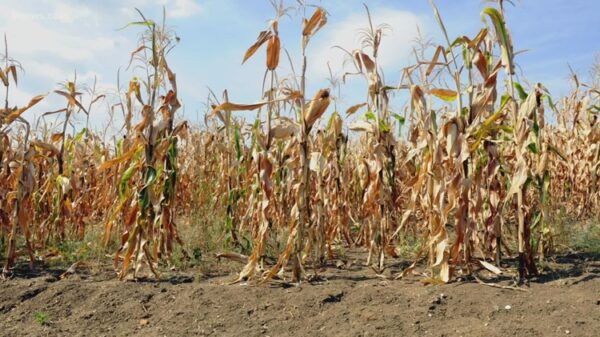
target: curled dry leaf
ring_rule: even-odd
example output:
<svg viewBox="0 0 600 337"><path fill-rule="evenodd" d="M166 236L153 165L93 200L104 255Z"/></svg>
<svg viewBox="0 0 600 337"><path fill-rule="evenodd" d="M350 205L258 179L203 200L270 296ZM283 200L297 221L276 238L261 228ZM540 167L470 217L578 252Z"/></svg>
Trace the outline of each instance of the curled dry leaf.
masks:
<svg viewBox="0 0 600 337"><path fill-rule="evenodd" d="M430 63L426 71L425 75L428 76L431 74L437 63L440 55L443 53L444 53L444 49L442 46L438 46Z"/></svg>
<svg viewBox="0 0 600 337"><path fill-rule="evenodd" d="M501 275L502 274L502 270L499 268L490 263L483 260L479 260L480 264L486 269L491 272L497 275Z"/></svg>
<svg viewBox="0 0 600 337"><path fill-rule="evenodd" d="M366 54L361 51L355 51L353 54L355 60L361 72L366 72L367 74L371 74L375 72L375 64L373 60Z"/></svg>
<svg viewBox="0 0 600 337"><path fill-rule="evenodd" d="M281 121L280 123L272 127L270 133L271 137L275 139L285 139L289 138L298 133L300 129L298 125L291 121Z"/></svg>
<svg viewBox="0 0 600 337"><path fill-rule="evenodd" d="M267 102L261 102L253 104L239 104L228 102L226 102L214 107L213 106L212 114L214 114L219 111L248 111L255 110L269 103Z"/></svg>
<svg viewBox="0 0 600 337"><path fill-rule="evenodd" d="M309 20L304 20L302 35L306 36L312 36L325 25L327 21L327 17L325 11L321 7L317 7L317 8Z"/></svg>
<svg viewBox="0 0 600 337"><path fill-rule="evenodd" d="M69 105L76 106L87 114L88 113L86 109L83 106L76 98L77 92L73 92L71 93L59 90L55 90L54 92L66 98L69 103Z"/></svg>
<svg viewBox="0 0 600 337"><path fill-rule="evenodd" d="M348 128L353 131L359 131L372 133L376 133L377 128L374 125L367 121L362 120L358 120L353 122L349 124Z"/></svg>
<svg viewBox="0 0 600 337"><path fill-rule="evenodd" d="M332 122L331 127L332 125L332 130L336 136L340 136L342 134L342 130L343 122L339 114L335 113L332 116Z"/></svg>
<svg viewBox="0 0 600 337"><path fill-rule="evenodd" d="M353 114L359 110L361 108L367 105L366 101L365 103L362 103L354 105L348 108L346 112L346 115L349 116Z"/></svg>
<svg viewBox="0 0 600 337"><path fill-rule="evenodd" d="M309 166L310 170L315 172L319 174L322 173L326 165L326 162L321 153L322 152L312 152L310 157L310 161Z"/></svg>
<svg viewBox="0 0 600 337"><path fill-rule="evenodd" d="M33 148L38 148L42 150L50 152L54 155L58 155L60 151L54 145L46 143L39 141L31 141L31 145L35 147Z"/></svg>
<svg viewBox="0 0 600 337"><path fill-rule="evenodd" d="M449 102L453 102L457 97L457 92L452 90L435 88L430 91L431 94L445 101Z"/></svg>
<svg viewBox="0 0 600 337"><path fill-rule="evenodd" d="M243 59L242 64L246 62L260 47L272 37L272 32L270 31L262 31L259 35L256 42L247 50L245 54Z"/></svg>
<svg viewBox="0 0 600 337"><path fill-rule="evenodd" d="M248 256L242 254L231 252L226 252L224 253L216 253L215 256L218 259L225 258L234 261L242 263L248 263Z"/></svg>
<svg viewBox="0 0 600 337"><path fill-rule="evenodd" d="M13 110L9 110L7 116L5 117L4 124L10 124L19 117L26 111L38 103L46 97L46 95L38 95L31 99L29 103L24 107L15 109ZM4 111L0 110L0 112L5 112L6 114L6 111ZM0 115L4 115L5 114L0 114Z"/></svg>
<svg viewBox="0 0 600 337"><path fill-rule="evenodd" d="M141 150L141 148L138 144L137 146L133 146L126 152L119 157L104 161L98 170L103 171L109 169L132 158L135 154L137 151Z"/></svg>
<svg viewBox="0 0 600 337"><path fill-rule="evenodd" d="M511 183L510 189L508 193L511 196L519 192L527 180L529 171L528 164L524 161L520 161L518 165L517 169L512 178Z"/></svg>
<svg viewBox="0 0 600 337"><path fill-rule="evenodd" d="M270 199L272 195L272 191L271 176L273 170L273 166L271 162L268 158L266 153L260 154L260 172L261 186L267 197L267 199Z"/></svg>
<svg viewBox="0 0 600 337"><path fill-rule="evenodd" d="M89 265L84 261L78 261L74 263L65 271L65 272L60 275L59 279L65 279L72 275L76 274L78 269L85 268L89 268Z"/></svg>
<svg viewBox="0 0 600 337"><path fill-rule="evenodd" d="M9 85L8 78L5 71L1 68L0 69L0 79L5 87ZM7 68L6 70L8 70Z"/></svg>

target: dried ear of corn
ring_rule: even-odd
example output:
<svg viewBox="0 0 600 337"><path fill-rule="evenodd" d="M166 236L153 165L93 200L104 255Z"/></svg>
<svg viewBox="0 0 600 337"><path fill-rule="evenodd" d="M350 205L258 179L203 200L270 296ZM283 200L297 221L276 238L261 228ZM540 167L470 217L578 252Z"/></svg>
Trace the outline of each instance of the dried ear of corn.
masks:
<svg viewBox="0 0 600 337"><path fill-rule="evenodd" d="M276 69L279 63L280 47L280 40L278 35L276 35L269 39L269 41L267 47L267 68L268 70L272 70Z"/></svg>
<svg viewBox="0 0 600 337"><path fill-rule="evenodd" d="M329 89L320 89L316 94L313 99L304 113L304 119L307 127L310 128L324 113L328 107L330 103L331 99Z"/></svg>

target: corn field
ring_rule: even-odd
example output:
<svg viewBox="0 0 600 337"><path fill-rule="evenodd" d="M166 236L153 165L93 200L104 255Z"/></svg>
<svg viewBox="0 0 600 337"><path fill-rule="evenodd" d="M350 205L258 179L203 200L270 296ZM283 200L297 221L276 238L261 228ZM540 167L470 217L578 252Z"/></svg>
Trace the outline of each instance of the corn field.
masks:
<svg viewBox="0 0 600 337"><path fill-rule="evenodd" d="M178 38L164 21L156 22L139 13L139 19L125 28L139 30L139 45L131 46L130 67L137 72L124 86L119 82L116 97L81 89L77 81L68 81L49 94L64 98L64 105L43 115L57 117L59 125L28 121L21 115L47 97L38 95L22 108L10 105L12 89L22 82L20 65L5 48L0 74L5 91L4 107L0 110L0 217L3 275L8 277L19 262L28 260L31 267L45 259L60 242L83 240L89 231L101 232L99 239L113 259L118 278L137 277L145 270L160 278L160 268L176 253L189 257L186 239L180 235L178 224L199 209L219 209L225 216L219 225L230 249L218 255L244 262L233 282L265 283L277 279L301 282L318 276L318 269L336 257L341 249L356 248L366 252L363 263L379 275L400 254L399 247L411 237L420 243L408 267L394 278L419 273L427 284L447 283L483 268L496 274L505 260L516 259L518 283L540 272L538 264L557 250L553 211L564 208L576 218L599 213L598 173L600 162L600 89L573 76L574 90L564 98L552 97L543 83L518 83L515 69L519 59L505 21L502 1L481 11L482 27L475 36L448 37L442 16L432 1L432 10L445 42L415 50L412 65L397 65L403 70L400 82L387 84L378 58L387 27L365 9L369 24L359 34L356 49L344 50L350 71L317 92L307 92L307 75L316 60L307 60L312 39L327 28L327 9L294 2L297 17L282 21L290 9L282 2L273 2L275 14L240 59L264 58L264 77L255 83L264 93L257 103L231 102L226 91L221 95L211 94L203 125L194 125L176 116L181 107L176 72L169 64L169 52L177 46ZM72 115L92 112L123 114L120 134L110 138L102 130L69 128ZM363 79L365 93L345 111L337 111L336 97L348 76ZM279 23L302 27L297 41L280 41ZM293 59L302 65L291 74L280 73L280 64ZM299 55L284 55L283 43L301 45ZM405 100L403 111L390 111L392 100ZM240 117L238 111L254 111L256 118L250 122Z"/></svg>

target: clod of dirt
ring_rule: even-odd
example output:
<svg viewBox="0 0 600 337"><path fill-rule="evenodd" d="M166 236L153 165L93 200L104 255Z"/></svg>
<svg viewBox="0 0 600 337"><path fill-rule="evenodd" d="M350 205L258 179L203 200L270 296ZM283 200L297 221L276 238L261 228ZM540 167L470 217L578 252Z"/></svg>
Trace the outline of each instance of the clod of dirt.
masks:
<svg viewBox="0 0 600 337"><path fill-rule="evenodd" d="M9 304L0 306L0 314L4 314L10 311L17 306L13 303Z"/></svg>
<svg viewBox="0 0 600 337"><path fill-rule="evenodd" d="M191 283L194 281L194 277L190 276L182 275L178 276L174 276L169 279L169 282L174 285L185 283Z"/></svg>
<svg viewBox="0 0 600 337"><path fill-rule="evenodd" d="M81 318L85 320L91 319L94 315L95 311L91 312L89 312L82 315Z"/></svg>
<svg viewBox="0 0 600 337"><path fill-rule="evenodd" d="M57 281L58 280L57 277L51 275L51 276L46 277L44 280L45 282L52 283Z"/></svg>
<svg viewBox="0 0 600 337"><path fill-rule="evenodd" d="M145 304L146 304L153 298L153 294L148 294L144 295L140 300L140 303Z"/></svg>
<svg viewBox="0 0 600 337"><path fill-rule="evenodd" d="M37 288L25 291L19 298L21 302L23 302L33 298L39 294L47 289L47 286L42 286Z"/></svg>
<svg viewBox="0 0 600 337"><path fill-rule="evenodd" d="M446 298L447 300L447 296L446 295L442 293L438 297L434 298L430 303L433 304L428 308L429 312L435 311L438 305L444 305L447 303Z"/></svg>
<svg viewBox="0 0 600 337"><path fill-rule="evenodd" d="M336 268L344 270L350 269L353 265L353 261L349 260L345 261L341 260L337 260L335 263Z"/></svg>
<svg viewBox="0 0 600 337"><path fill-rule="evenodd" d="M432 300L431 303L434 304L434 308L435 306L436 305L445 304L446 302L447 296L443 294L440 294L440 295Z"/></svg>
<svg viewBox="0 0 600 337"><path fill-rule="evenodd" d="M322 304L332 303L336 303L340 302L343 296L344 296L344 292L340 292L340 293L334 295L330 295L324 299L322 300Z"/></svg>

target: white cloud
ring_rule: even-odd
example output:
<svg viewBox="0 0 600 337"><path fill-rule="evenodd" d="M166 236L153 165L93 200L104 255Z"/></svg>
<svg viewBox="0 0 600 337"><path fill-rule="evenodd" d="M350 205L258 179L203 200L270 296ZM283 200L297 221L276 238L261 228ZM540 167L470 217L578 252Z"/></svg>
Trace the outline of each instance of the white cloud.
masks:
<svg viewBox="0 0 600 337"><path fill-rule="evenodd" d="M76 70L79 91L83 91L85 87L91 87L96 77L99 91L114 91L117 67L127 64L129 49L134 49L137 43L131 38L134 32L118 32L114 31L131 20L131 16L114 12L114 7L108 4L105 8L92 3L80 4L68 1L39 2L34 4L14 1L10 3L0 3L0 33L7 34L9 55L21 63L26 72L19 74L18 87L11 86L9 101L11 106L23 106L36 94L51 93L44 100L25 113L25 117L32 123L45 112L56 110L64 106L64 98L52 93L57 88L59 82L72 81ZM97 109L98 113L93 118L99 121L106 120L106 113ZM0 53L4 53L4 48L0 48Z"/></svg>
<svg viewBox="0 0 600 337"><path fill-rule="evenodd" d="M65 71L65 70L53 64L32 59L28 59L23 62L24 70L24 75L26 79L30 76L36 76L45 80L56 82L63 80L67 73Z"/></svg>
<svg viewBox="0 0 600 337"><path fill-rule="evenodd" d="M94 19L93 11L89 8L85 6L65 3L57 2L54 9L53 15L59 22L64 23L72 23L78 20L87 20Z"/></svg>
<svg viewBox="0 0 600 337"><path fill-rule="evenodd" d="M66 61L89 61L93 59L96 53L112 49L114 49L118 43L119 38L104 36L86 36L62 31L58 29L54 29L49 25L32 20L28 22L9 21L7 25L10 28L9 33L9 41L11 49L18 52L19 54L34 55L56 56ZM32 43L32 37L35 37L35 43Z"/></svg>
<svg viewBox="0 0 600 337"><path fill-rule="evenodd" d="M0 31L7 33L10 53L20 59L30 56L39 59L57 58L66 62L92 61L96 58L98 53L114 50L124 40L116 35L103 34L99 32L100 18L104 13L95 13L93 8L81 5L58 2L42 3L38 6L29 6L25 3L0 4Z"/></svg>
<svg viewBox="0 0 600 337"><path fill-rule="evenodd" d="M167 16L174 18L187 18L198 14L202 12L202 7L194 0L168 0L163 2L167 10Z"/></svg>

